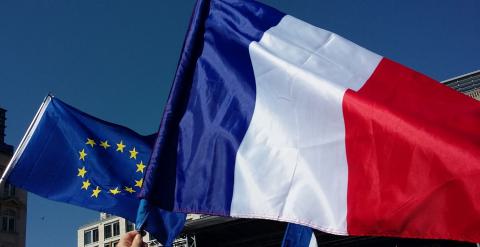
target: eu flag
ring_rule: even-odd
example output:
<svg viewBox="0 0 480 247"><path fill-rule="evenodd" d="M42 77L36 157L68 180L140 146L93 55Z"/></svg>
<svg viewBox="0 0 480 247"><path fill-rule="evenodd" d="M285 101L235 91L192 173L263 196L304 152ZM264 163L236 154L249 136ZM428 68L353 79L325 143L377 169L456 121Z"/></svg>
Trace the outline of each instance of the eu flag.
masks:
<svg viewBox="0 0 480 247"><path fill-rule="evenodd" d="M153 136L142 136L125 127L107 122L91 116L76 109L49 95L39 110L21 143L15 153L4 175L8 182L36 194L53 200L67 203L120 216L134 222L140 201L137 196L143 184L144 173L152 150ZM150 220L150 226L145 224L145 229L164 243L172 241L176 235L180 232L184 225L185 215L155 209L161 217L156 217L154 221Z"/></svg>

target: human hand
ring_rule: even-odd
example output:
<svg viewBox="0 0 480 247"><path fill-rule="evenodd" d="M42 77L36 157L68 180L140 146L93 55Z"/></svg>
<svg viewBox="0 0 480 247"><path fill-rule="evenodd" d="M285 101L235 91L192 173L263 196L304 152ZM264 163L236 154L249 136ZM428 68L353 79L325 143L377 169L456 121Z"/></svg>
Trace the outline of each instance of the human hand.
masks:
<svg viewBox="0 0 480 247"><path fill-rule="evenodd" d="M118 247L142 247L145 245L143 241L142 237L140 233L136 231L131 231L126 233L121 237L121 238L117 246Z"/></svg>

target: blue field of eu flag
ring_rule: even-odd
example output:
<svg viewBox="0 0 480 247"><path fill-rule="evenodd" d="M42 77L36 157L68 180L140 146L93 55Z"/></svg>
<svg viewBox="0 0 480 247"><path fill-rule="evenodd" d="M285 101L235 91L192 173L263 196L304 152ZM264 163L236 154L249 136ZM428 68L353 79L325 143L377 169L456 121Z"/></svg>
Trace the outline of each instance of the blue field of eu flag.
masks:
<svg viewBox="0 0 480 247"><path fill-rule="evenodd" d="M49 95L45 100L34 119L21 143L17 149L2 179L28 191L49 199L67 203L120 216L135 223L138 205L140 201L137 196L143 184L143 177L152 149L154 136L142 136L127 128L98 119L82 112ZM161 242L169 244L182 229L186 215L163 211L159 209L149 209L155 211L152 217L144 227Z"/></svg>

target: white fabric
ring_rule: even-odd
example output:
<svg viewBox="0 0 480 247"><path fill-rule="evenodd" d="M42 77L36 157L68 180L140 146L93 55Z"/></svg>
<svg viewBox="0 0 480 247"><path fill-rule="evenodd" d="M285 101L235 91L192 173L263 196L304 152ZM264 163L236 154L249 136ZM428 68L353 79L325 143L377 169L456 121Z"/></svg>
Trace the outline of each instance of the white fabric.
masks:
<svg viewBox="0 0 480 247"><path fill-rule="evenodd" d="M345 149L344 121L342 111L342 100L347 87L357 91L370 76L380 61L381 57L344 39L336 34L317 28L290 16L285 16L278 25L268 30L259 42L253 42L248 46L256 80L256 104L251 123L237 154L236 161L231 216L243 217L265 218L303 224L324 231L337 234L347 234L346 220L347 206L347 183L348 173Z"/></svg>
<svg viewBox="0 0 480 247"><path fill-rule="evenodd" d="M318 247L318 246L315 235L314 234L313 232L312 235L312 236L308 247Z"/></svg>

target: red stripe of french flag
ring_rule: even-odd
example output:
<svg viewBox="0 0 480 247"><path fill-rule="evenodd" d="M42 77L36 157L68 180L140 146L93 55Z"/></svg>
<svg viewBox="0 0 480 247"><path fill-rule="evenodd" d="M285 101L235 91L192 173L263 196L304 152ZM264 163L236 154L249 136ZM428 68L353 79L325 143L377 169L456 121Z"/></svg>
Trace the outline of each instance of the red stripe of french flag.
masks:
<svg viewBox="0 0 480 247"><path fill-rule="evenodd" d="M357 91L347 90L343 100L343 110L346 133L346 149L348 165L347 226L350 235L373 235L464 240L475 242L480 241L480 103L453 90L425 76L392 61L384 58L361 89Z"/></svg>

